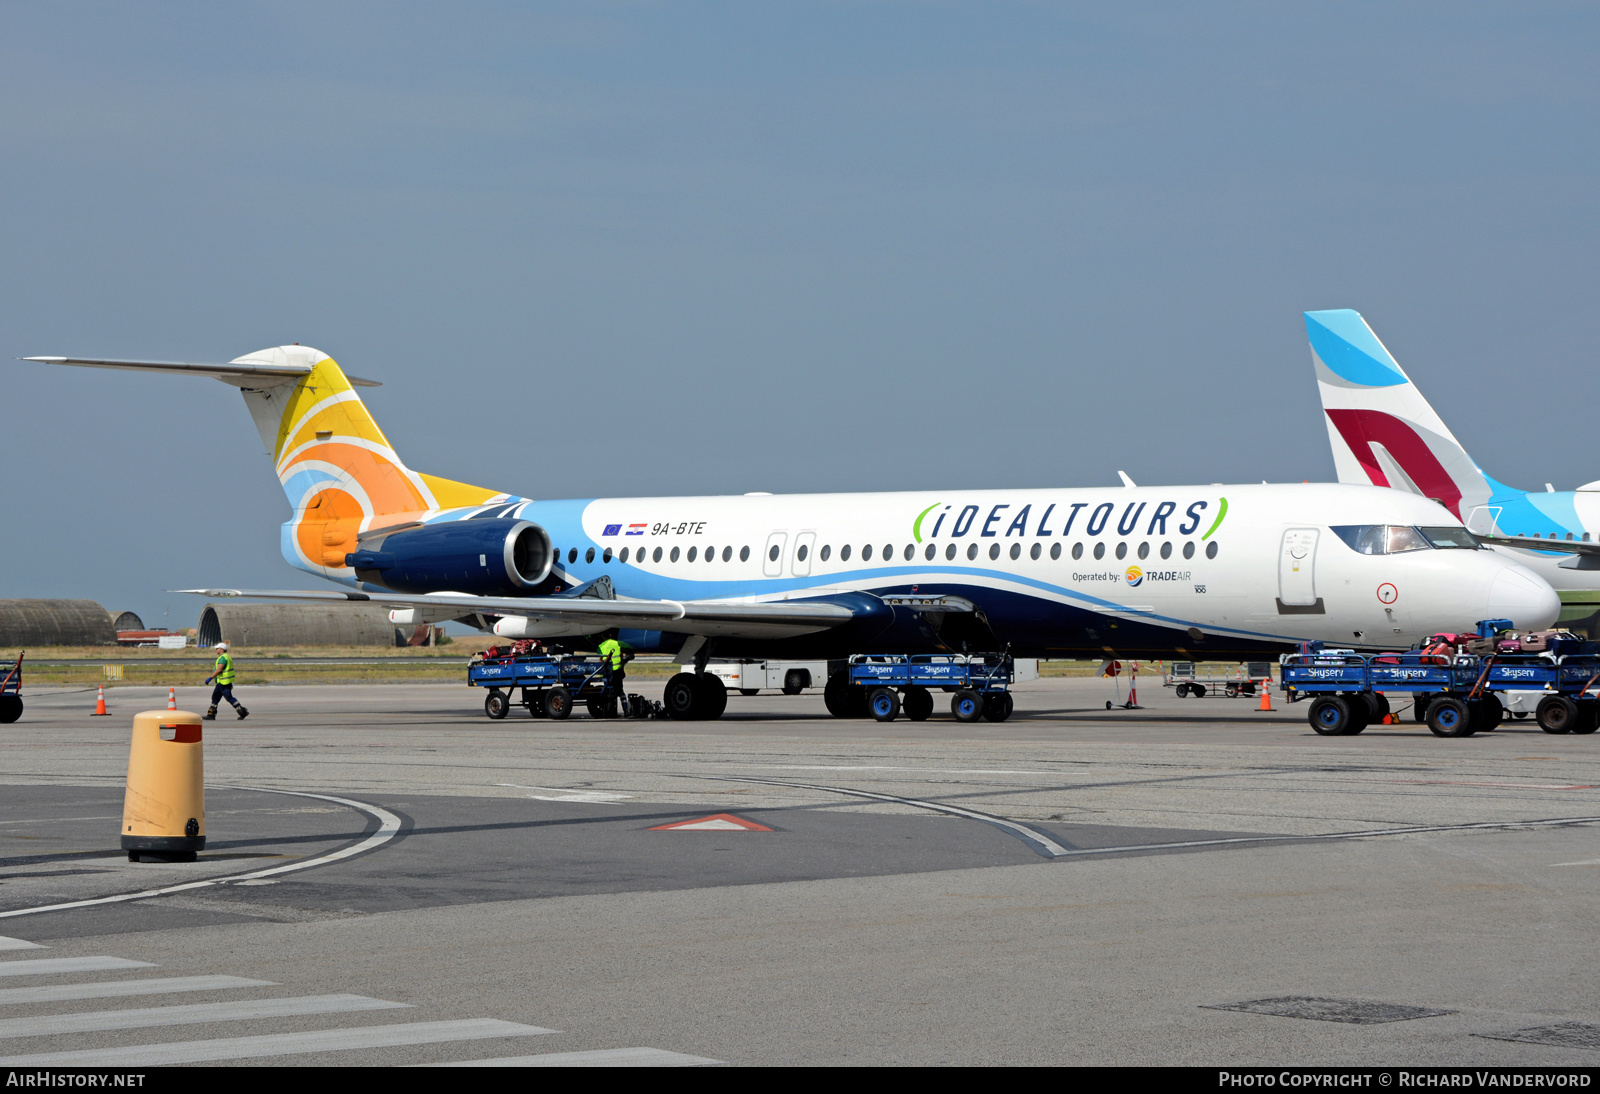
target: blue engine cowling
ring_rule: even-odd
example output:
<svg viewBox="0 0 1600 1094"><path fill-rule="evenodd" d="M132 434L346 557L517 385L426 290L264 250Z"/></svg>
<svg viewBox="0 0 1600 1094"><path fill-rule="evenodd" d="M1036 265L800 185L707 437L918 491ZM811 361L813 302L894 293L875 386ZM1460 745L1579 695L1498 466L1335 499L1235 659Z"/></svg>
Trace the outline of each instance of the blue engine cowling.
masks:
<svg viewBox="0 0 1600 1094"><path fill-rule="evenodd" d="M389 533L371 547L348 554L345 559L360 581L403 593L458 592L467 594L509 596L526 595L548 577L554 562L551 539L542 527L529 521L510 519L471 519L435 524Z"/></svg>

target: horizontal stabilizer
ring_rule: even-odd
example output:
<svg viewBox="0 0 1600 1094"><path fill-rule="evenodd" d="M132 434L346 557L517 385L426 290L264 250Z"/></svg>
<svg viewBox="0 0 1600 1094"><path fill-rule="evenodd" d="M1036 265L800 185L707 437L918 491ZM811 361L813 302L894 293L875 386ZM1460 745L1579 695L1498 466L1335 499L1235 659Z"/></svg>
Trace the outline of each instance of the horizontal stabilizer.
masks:
<svg viewBox="0 0 1600 1094"><path fill-rule="evenodd" d="M850 622L857 614L846 605L824 601L784 601L753 603L610 599L587 597L485 597L449 593L418 595L366 592L282 590L192 589L174 591L216 598L236 598L319 603L367 603L397 609L458 609L461 615L516 616L544 623L571 624L577 634L613 628L653 630L692 635L778 638L822 631Z"/></svg>
<svg viewBox="0 0 1600 1094"><path fill-rule="evenodd" d="M43 356L21 358L29 362L123 370L192 375L210 377L241 387L258 387L293 381L309 374L313 366L309 364L271 364L252 362L245 358L223 364L183 362L171 362ZM345 379L354 387L381 387L379 382L346 375Z"/></svg>

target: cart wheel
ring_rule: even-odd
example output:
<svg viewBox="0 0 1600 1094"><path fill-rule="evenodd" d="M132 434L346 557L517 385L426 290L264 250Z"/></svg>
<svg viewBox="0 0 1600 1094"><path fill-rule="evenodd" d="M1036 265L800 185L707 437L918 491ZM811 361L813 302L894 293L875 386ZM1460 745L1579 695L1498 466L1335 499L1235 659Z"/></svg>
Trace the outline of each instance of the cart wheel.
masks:
<svg viewBox="0 0 1600 1094"><path fill-rule="evenodd" d="M804 670L794 669L787 672L782 690L785 695L799 695L808 684L807 674Z"/></svg>
<svg viewBox="0 0 1600 1094"><path fill-rule="evenodd" d="M611 712L607 709L609 704L603 700L597 699L590 699L586 701L586 708L590 717L598 719L608 717Z"/></svg>
<svg viewBox="0 0 1600 1094"><path fill-rule="evenodd" d="M1011 714L1013 707L1012 699L1009 693L995 692L984 696L983 718L997 723L1005 721Z"/></svg>
<svg viewBox="0 0 1600 1094"><path fill-rule="evenodd" d="M748 697L757 696L760 689L754 688L740 688L740 694Z"/></svg>
<svg viewBox="0 0 1600 1094"><path fill-rule="evenodd" d="M869 708L873 717L880 722L890 722L898 715L901 705L899 695L893 690L889 688L877 688L870 693L868 699Z"/></svg>
<svg viewBox="0 0 1600 1094"><path fill-rule="evenodd" d="M849 682L848 671L842 670L831 675L824 689L824 703L827 710L832 716L839 718L849 717L848 696Z"/></svg>
<svg viewBox="0 0 1600 1094"><path fill-rule="evenodd" d="M1367 708L1366 723L1382 724L1384 717L1390 714L1391 709L1386 695L1378 692L1364 692L1361 697L1364 701Z"/></svg>
<svg viewBox="0 0 1600 1094"><path fill-rule="evenodd" d="M675 720L693 720L699 716L698 690L695 685L695 676L691 673L679 673L671 678L665 688L663 699L665 707L670 717Z"/></svg>
<svg viewBox="0 0 1600 1094"><path fill-rule="evenodd" d="M1576 703L1565 696L1551 695L1544 698L1539 702L1536 713L1539 724L1544 731L1551 734L1563 734L1572 732L1578 723L1578 708Z"/></svg>
<svg viewBox="0 0 1600 1094"><path fill-rule="evenodd" d="M1326 736L1345 735L1352 719L1348 702L1340 696L1323 696L1314 700L1308 712L1308 722L1317 734Z"/></svg>
<svg viewBox="0 0 1600 1094"><path fill-rule="evenodd" d="M954 717L960 722L975 722L983 715L983 701L978 693L969 689L962 689L953 696L951 702L951 710Z"/></svg>
<svg viewBox="0 0 1600 1094"><path fill-rule="evenodd" d="M16 722L23 712L24 706L23 700L17 695L0 695L0 724L8 724Z"/></svg>
<svg viewBox="0 0 1600 1094"><path fill-rule="evenodd" d="M1186 683L1180 683L1175 686L1174 692L1176 697L1181 698L1187 697L1189 693L1189 685Z"/></svg>
<svg viewBox="0 0 1600 1094"><path fill-rule="evenodd" d="M573 703L571 692L564 686L559 685L549 688L544 694L544 707L549 717L558 720L565 719L571 714Z"/></svg>
<svg viewBox="0 0 1600 1094"><path fill-rule="evenodd" d="M934 701L932 695L926 688L913 686L907 688L902 701L902 708L907 717L912 721L918 722L926 720L932 713L934 706Z"/></svg>
<svg viewBox="0 0 1600 1094"><path fill-rule="evenodd" d="M1460 737L1469 736L1473 731L1470 713L1465 702L1452 697L1442 697L1434 700L1428 706L1427 724L1434 734L1441 737Z"/></svg>
<svg viewBox="0 0 1600 1094"><path fill-rule="evenodd" d="M528 698L525 704L532 718L544 718L548 716L545 710L543 691L535 691L528 694Z"/></svg>
<svg viewBox="0 0 1600 1094"><path fill-rule="evenodd" d="M1413 693L1413 719L1419 723L1425 723L1428 707L1433 697L1428 693Z"/></svg>
<svg viewBox="0 0 1600 1094"><path fill-rule="evenodd" d="M1517 720L1526 720L1529 716L1529 712L1525 711L1513 711L1515 712L1510 712L1512 717Z"/></svg>
<svg viewBox="0 0 1600 1094"><path fill-rule="evenodd" d="M1491 732L1500 725L1504 717L1504 710L1497 697L1490 693L1471 704L1474 732Z"/></svg>
<svg viewBox="0 0 1600 1094"><path fill-rule="evenodd" d="M1205 697L1207 690L1204 685L1191 683L1190 688L1191 694L1197 698Z"/></svg>
<svg viewBox="0 0 1600 1094"><path fill-rule="evenodd" d="M484 702L485 713L491 719L498 720L506 718L509 709L509 702L507 696L497 689L491 689Z"/></svg>
<svg viewBox="0 0 1600 1094"><path fill-rule="evenodd" d="M1593 734L1600 725L1600 702L1593 700L1583 700L1578 703L1579 713L1577 724L1570 731L1575 734Z"/></svg>
<svg viewBox="0 0 1600 1094"><path fill-rule="evenodd" d="M1234 698L1238 697L1239 692L1237 687L1233 685L1228 685L1225 689L1225 697Z"/></svg>

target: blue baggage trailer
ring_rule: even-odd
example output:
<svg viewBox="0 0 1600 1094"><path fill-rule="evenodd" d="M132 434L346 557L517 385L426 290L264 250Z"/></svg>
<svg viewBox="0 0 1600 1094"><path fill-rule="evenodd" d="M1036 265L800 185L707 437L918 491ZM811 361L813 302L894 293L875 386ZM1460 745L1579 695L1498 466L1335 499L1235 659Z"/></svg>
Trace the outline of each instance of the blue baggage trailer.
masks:
<svg viewBox="0 0 1600 1094"><path fill-rule="evenodd" d="M1005 721L1013 711L1013 701L1008 689L1014 677L1014 664L1010 655L906 654L898 655L853 655L848 662L849 684L864 690L867 710L876 720L888 722L903 711L911 721L923 721L932 714L934 702L931 692L935 688L952 693L950 708L957 721L973 722L983 718L996 722Z"/></svg>
<svg viewBox="0 0 1600 1094"><path fill-rule="evenodd" d="M1281 682L1289 701L1311 700L1307 721L1320 735L1355 735L1390 713L1386 692L1409 692L1414 702L1413 716L1440 737L1463 737L1498 727L1505 711L1496 693L1511 691L1543 691L1535 714L1542 729L1551 734L1592 733L1600 726L1600 697L1595 694L1600 678L1600 645L1577 641L1555 643L1550 651L1537 653L1437 654L1413 650L1370 654L1315 648L1282 658ZM1478 624L1481 636L1493 637L1496 625L1510 623L1496 619Z"/></svg>
<svg viewBox="0 0 1600 1094"><path fill-rule="evenodd" d="M600 658L569 655L509 655L473 661L468 668L468 685L489 689L484 704L486 715L492 719L505 719L513 702L512 693L521 690L520 704L534 717L567 718L578 700L586 702L591 717L604 717L610 715L604 664ZM652 717L660 706L638 695L625 695L621 710L624 717Z"/></svg>
<svg viewBox="0 0 1600 1094"><path fill-rule="evenodd" d="M22 674L22 665L24 653L20 653L15 663L0 679L0 724L7 724L16 722L23 712L24 706L20 693Z"/></svg>

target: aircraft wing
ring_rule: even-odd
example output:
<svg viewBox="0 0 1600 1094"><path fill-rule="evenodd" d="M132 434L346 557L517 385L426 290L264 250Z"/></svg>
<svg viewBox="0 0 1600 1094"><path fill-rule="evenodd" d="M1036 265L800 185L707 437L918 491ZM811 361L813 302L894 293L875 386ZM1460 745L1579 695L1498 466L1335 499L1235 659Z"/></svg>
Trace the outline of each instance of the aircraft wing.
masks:
<svg viewBox="0 0 1600 1094"><path fill-rule="evenodd" d="M1600 543L1566 540L1557 540L1532 537L1474 534L1479 541L1489 546L1505 546L1551 553L1600 556Z"/></svg>
<svg viewBox="0 0 1600 1094"><path fill-rule="evenodd" d="M850 621L857 614L846 605L824 601L783 601L748 603L613 599L586 597L488 597L459 594L399 594L384 592L209 589L175 590L215 598L236 598L319 603L365 603L397 609L415 609L439 619L463 615L521 616L533 620L570 624L598 631L613 628L651 630L711 637L782 638L827 630Z"/></svg>
<svg viewBox="0 0 1600 1094"><path fill-rule="evenodd" d="M208 376L242 388L253 388L292 381L310 373L313 366L306 364L274 364L243 358L227 363L166 362L114 359L98 359L52 356L34 356L20 359L31 362L121 370L141 371L187 375ZM345 379L354 387L378 387L381 383L346 375Z"/></svg>

